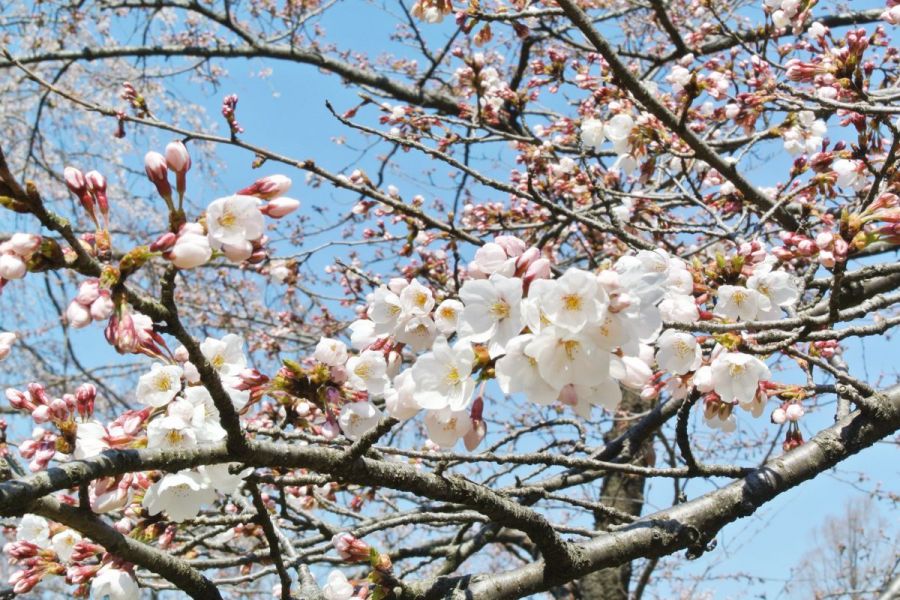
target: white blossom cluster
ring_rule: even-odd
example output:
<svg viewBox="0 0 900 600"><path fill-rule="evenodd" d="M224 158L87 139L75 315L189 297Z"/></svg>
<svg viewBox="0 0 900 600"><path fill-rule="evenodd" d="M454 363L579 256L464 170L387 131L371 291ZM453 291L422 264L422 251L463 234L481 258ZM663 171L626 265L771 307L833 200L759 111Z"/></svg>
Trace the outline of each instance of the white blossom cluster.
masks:
<svg viewBox="0 0 900 600"><path fill-rule="evenodd" d="M384 415L373 401L383 398L387 414L404 421L424 410L424 422L432 443L448 448L465 436L467 447L477 419L469 415L479 382L489 376L488 364L502 392L522 395L541 406L561 402L586 419L595 405L614 412L620 402L622 386L644 393L657 393L662 386L651 384L665 373L671 376L665 387L675 397L683 397L694 387L701 393L715 392L725 406L740 405L758 417L767 398L759 385L772 376L764 363L753 356L713 345L706 360L697 337L681 330L661 330L664 321L688 324L701 318L693 293L694 278L684 262L661 251L643 251L624 257L597 274L572 267L555 279L523 276L521 257L526 254L525 244L515 245L506 238L502 244L490 244L478 251L457 297L438 302L430 288L415 280L395 279L371 293L365 317L351 324L351 346L359 352L353 355L342 341L323 338L313 358L339 372L354 400L344 405L337 421L347 438L356 439L374 427ZM748 268L744 285L720 285L712 317L727 322L776 319L800 297L795 277L777 268L775 258L764 255ZM734 424L729 412L720 422L707 413L709 425L727 430ZM410 367L401 371L403 347L414 352Z"/></svg>
<svg viewBox="0 0 900 600"><path fill-rule="evenodd" d="M629 176L637 166L637 162L633 154L633 150L630 138L636 124L634 119L627 112L620 112L605 122L599 119L590 118L584 120L581 126L581 142L587 148L599 151L607 139L611 142L614 150L618 156L616 160L610 168L611 171L621 171Z"/></svg>
<svg viewBox="0 0 900 600"><path fill-rule="evenodd" d="M156 411L147 427L147 448L152 449L186 449L221 441L227 436L220 422L220 415L208 390L199 384L199 375L195 366L187 360L187 350L180 348L174 353L180 364L153 363L150 371L139 378L136 394L137 400ZM179 522L197 515L202 505L212 502L217 493L232 494L247 473L231 475L226 464L168 474L150 486L143 499L143 504L153 516L165 510L171 520ZM221 339L207 338L200 346L203 357L216 369L236 410L241 410L249 400L250 392L237 388L241 382L239 375L246 367L242 338L231 333ZM109 440L116 438L116 432L95 420L78 423L74 456L80 460L95 455L110 447ZM117 503L108 510L118 507Z"/></svg>

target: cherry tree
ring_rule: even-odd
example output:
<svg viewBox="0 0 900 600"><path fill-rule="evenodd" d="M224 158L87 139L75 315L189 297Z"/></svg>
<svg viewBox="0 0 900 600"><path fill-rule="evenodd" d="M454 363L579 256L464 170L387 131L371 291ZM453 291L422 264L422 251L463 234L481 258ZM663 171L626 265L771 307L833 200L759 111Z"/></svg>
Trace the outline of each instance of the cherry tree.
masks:
<svg viewBox="0 0 900 600"><path fill-rule="evenodd" d="M894 0L860 8L816 0L595 0L354 3L349 17L340 3L290 0L54 0L6 4L1 10L0 202L4 209L0 280L5 308L0 353L7 371L0 512L9 518L5 551L12 591L128 599L152 589L198 598L517 598L546 592L562 598L639 598L688 559L714 552L720 530L895 433L900 425L900 386L847 349L851 340L886 345L900 320L898 76L900 7ZM297 140L288 151L253 128L226 69L250 58L262 79L273 69L341 78L342 94L321 94L351 166L320 150L327 140ZM346 18L371 21L373 41L340 35ZM213 193L222 170L245 175L229 193ZM652 491L653 482L666 482L668 497ZM203 110L212 96L219 114Z"/></svg>

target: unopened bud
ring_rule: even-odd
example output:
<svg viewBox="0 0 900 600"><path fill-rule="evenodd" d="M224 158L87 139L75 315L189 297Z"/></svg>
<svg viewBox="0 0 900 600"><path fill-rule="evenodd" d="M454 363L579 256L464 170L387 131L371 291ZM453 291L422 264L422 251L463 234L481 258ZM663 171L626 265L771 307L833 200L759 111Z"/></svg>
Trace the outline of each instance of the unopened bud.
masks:
<svg viewBox="0 0 900 600"><path fill-rule="evenodd" d="M259 209L266 216L277 219L288 215L297 210L300 206L300 201L290 198L281 196L273 199Z"/></svg>
<svg viewBox="0 0 900 600"><path fill-rule="evenodd" d="M158 152L150 151L145 156L145 171L149 179L156 187L159 194L168 201L170 201L172 192L171 187L168 181L168 172L166 160L164 156Z"/></svg>
<svg viewBox="0 0 900 600"><path fill-rule="evenodd" d="M249 186L237 192L238 195L249 195L268 200L274 198L285 195L291 186L291 179L283 175L271 175L260 179Z"/></svg>

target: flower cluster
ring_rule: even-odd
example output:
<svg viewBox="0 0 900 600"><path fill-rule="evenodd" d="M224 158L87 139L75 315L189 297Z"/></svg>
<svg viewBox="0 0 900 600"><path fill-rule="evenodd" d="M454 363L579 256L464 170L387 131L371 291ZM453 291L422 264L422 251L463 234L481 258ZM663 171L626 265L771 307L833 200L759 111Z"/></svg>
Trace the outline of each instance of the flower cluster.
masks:
<svg viewBox="0 0 900 600"><path fill-rule="evenodd" d="M41 236L23 233L15 233L6 241L0 244L0 291L7 281L22 279L28 271L27 262L37 252L41 245Z"/></svg>
<svg viewBox="0 0 900 600"><path fill-rule="evenodd" d="M9 558L10 562L20 568L10 575L9 582L17 595L29 592L46 576L64 576L70 583L81 584L90 581L90 593L93 598L109 598L113 600L137 600L141 595L130 564L118 559L70 528L53 523L42 517L27 513L21 519L15 532L15 541L6 544L2 550Z"/></svg>
<svg viewBox="0 0 900 600"><path fill-rule="evenodd" d="M81 284L77 295L67 308L65 315L66 322L73 328L81 328L86 327L94 321L104 321L110 318L114 311L114 304L108 290L101 288L99 280L95 279L90 279Z"/></svg>

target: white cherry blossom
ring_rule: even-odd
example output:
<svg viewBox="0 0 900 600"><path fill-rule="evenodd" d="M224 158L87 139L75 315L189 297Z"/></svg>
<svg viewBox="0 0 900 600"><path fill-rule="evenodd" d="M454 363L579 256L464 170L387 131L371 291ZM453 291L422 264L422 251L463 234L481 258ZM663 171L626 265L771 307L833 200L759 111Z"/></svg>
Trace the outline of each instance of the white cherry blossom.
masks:
<svg viewBox="0 0 900 600"><path fill-rule="evenodd" d="M357 350L362 350L369 346L377 340L379 336L375 333L376 325L373 321L366 319L358 319L349 325L351 347Z"/></svg>
<svg viewBox="0 0 900 600"><path fill-rule="evenodd" d="M331 338L322 337L317 345L314 354L314 358L318 361L326 365L335 367L342 366L348 361L348 353L346 345L342 341Z"/></svg>
<svg viewBox="0 0 900 600"><path fill-rule="evenodd" d="M326 583L322 587L322 593L325 600L351 600L354 593L354 588L349 582L346 576L340 571L335 569L328 574Z"/></svg>
<svg viewBox="0 0 900 600"><path fill-rule="evenodd" d="M32 514L25 514L20 520L16 530L16 541L29 541L43 548L47 548L50 544L50 534L49 523L45 518Z"/></svg>
<svg viewBox="0 0 900 600"><path fill-rule="evenodd" d="M472 429L472 422L467 410L454 410L448 408L437 410L429 410L426 414L424 421L430 440L442 448L451 448Z"/></svg>
<svg viewBox="0 0 900 600"><path fill-rule="evenodd" d="M150 371L139 378L136 394L139 402L156 408L164 406L170 402L181 390L181 378L183 374L183 368L177 365L164 365L160 363L154 363Z"/></svg>
<svg viewBox="0 0 900 600"><path fill-rule="evenodd" d="M519 278L510 278L495 273L487 280L469 280L464 283L459 292L460 298L464 306L459 325L459 334L461 339L474 342L487 342L490 356L495 357L503 353L507 342L520 333L524 325L524 319L521 312L522 282Z"/></svg>
<svg viewBox="0 0 900 600"><path fill-rule="evenodd" d="M350 388L362 391L367 391L370 395L379 396L383 393L388 382L386 361L383 353L379 351L365 350L360 354L349 359L346 366L349 378L347 383Z"/></svg>
<svg viewBox="0 0 900 600"><path fill-rule="evenodd" d="M710 366L713 389L726 402L738 401L744 403L748 403L752 401L757 392L759 382L767 380L772 376L766 364L753 356L747 354L735 352L724 352L714 358Z"/></svg>
<svg viewBox="0 0 900 600"><path fill-rule="evenodd" d="M232 467L236 467L240 463L225 463L227 464L209 465L199 467L198 472L203 476L205 485L213 488L218 492L225 495L231 495L235 493L245 478L253 471L252 467L248 467L235 473L231 472Z"/></svg>
<svg viewBox="0 0 900 600"><path fill-rule="evenodd" d="M244 341L242 337L234 334L227 334L222 339L207 338L200 345L201 352L210 364L223 376L236 375L246 367L246 358L243 352Z"/></svg>
<svg viewBox="0 0 900 600"><path fill-rule="evenodd" d="M475 381L470 377L474 364L475 354L469 342L459 341L452 348L442 335L435 340L432 351L420 356L412 368L412 377L416 385L415 400L422 409L440 410L447 407L456 411L463 410L468 406L474 391Z"/></svg>
<svg viewBox="0 0 900 600"><path fill-rule="evenodd" d="M560 279L535 281L531 292L538 294L543 313L555 326L575 332L579 331L589 322L597 322L605 311L606 295L593 274L573 268L566 271Z"/></svg>
<svg viewBox="0 0 900 600"><path fill-rule="evenodd" d="M170 520L179 522L196 517L202 505L212 503L216 497L215 491L207 486L203 476L198 472L187 470L183 470L176 473L167 474L159 481L151 485L146 492L141 504L146 508L151 516L156 515L164 511Z"/></svg>
<svg viewBox="0 0 900 600"><path fill-rule="evenodd" d="M369 303L368 317L374 324L374 334L379 335L392 334L401 318L403 310L399 296L386 286L380 286L373 293Z"/></svg>
<svg viewBox="0 0 900 600"><path fill-rule="evenodd" d="M13 332L0 332L0 361L1 361L7 358L11 352L12 347L17 339L17 334Z"/></svg>
<svg viewBox="0 0 900 600"><path fill-rule="evenodd" d="M581 129L581 140L583 145L588 148L598 151L605 140L604 125L603 121L596 119L586 119L582 122Z"/></svg>
<svg viewBox="0 0 900 600"><path fill-rule="evenodd" d="M184 402L177 402L175 409L181 408L182 414L178 415L193 428L198 443L208 443L220 441L226 437L226 433L220 422L220 414L209 391L204 386L189 386L184 393ZM170 411L175 412L171 407Z"/></svg>
<svg viewBox="0 0 900 600"><path fill-rule="evenodd" d="M416 385L412 377L412 369L407 369L396 376L393 381L393 386L387 390L384 395L385 401L385 409L390 416L396 419L403 421L410 419L416 415L421 409L415 400Z"/></svg>
<svg viewBox="0 0 900 600"><path fill-rule="evenodd" d="M247 242L256 240L261 237L264 231L264 222L263 217L259 210L259 201L251 196L233 195L215 200L207 207L206 216L206 222L210 244L215 249L220 249L223 245L240 246Z"/></svg>
<svg viewBox="0 0 900 600"><path fill-rule="evenodd" d="M524 350L534 337L531 333L513 338L507 345L505 355L496 361L495 366L496 379L502 391L507 394L524 393L530 401L543 405L551 405L559 395L559 390L548 384L540 374L536 359L525 354Z"/></svg>
<svg viewBox="0 0 900 600"><path fill-rule="evenodd" d="M106 429L100 422L94 420L92 421L82 422L77 424L75 449L73 455L74 458L80 460L92 457L97 455L109 448L108 433Z"/></svg>
<svg viewBox="0 0 900 600"><path fill-rule="evenodd" d="M694 336L688 333L669 329L663 332L657 340L658 349L656 359L659 367L674 375L683 375L698 368L702 361L702 350Z"/></svg>
<svg viewBox="0 0 900 600"><path fill-rule="evenodd" d="M382 417L381 411L370 402L353 402L343 406L339 417L338 422L345 436L354 441L376 426Z"/></svg>
<svg viewBox="0 0 900 600"><path fill-rule="evenodd" d="M760 313L766 313L772 307L770 299L756 290L741 286L723 285L718 288L718 299L713 312L717 315L736 320L755 320Z"/></svg>
<svg viewBox="0 0 900 600"><path fill-rule="evenodd" d="M399 294L400 302L400 306L403 314L408 317L429 314L435 305L435 301L431 290L420 283L417 279L413 279Z"/></svg>
<svg viewBox="0 0 900 600"><path fill-rule="evenodd" d="M435 309L434 320L438 331L443 335L448 336L455 332L458 328L460 316L464 307L460 301L453 299L446 299Z"/></svg>
<svg viewBox="0 0 900 600"><path fill-rule="evenodd" d="M430 348L438 334L438 331L435 323L431 317L423 314L410 317L399 324L395 332L395 337L396 341L407 345L416 352L421 352Z"/></svg>
<svg viewBox="0 0 900 600"><path fill-rule="evenodd" d="M197 433L188 421L178 414L168 414L151 421L147 427L148 448L159 448L170 449L191 448L198 445ZM176 404L176 410L180 408Z"/></svg>
<svg viewBox="0 0 900 600"><path fill-rule="evenodd" d="M792 275L784 271L757 267L747 281L747 287L758 292L769 300L770 306L769 310L761 310L757 319L774 320L781 317L781 308L793 306L799 298L800 294L797 279Z"/></svg>
<svg viewBox="0 0 900 600"><path fill-rule="evenodd" d="M639 390L647 384L652 376L652 371L648 365L641 358L634 356L618 356L613 354L610 361L609 370L610 376L617 380L622 384L632 389Z"/></svg>
<svg viewBox="0 0 900 600"><path fill-rule="evenodd" d="M110 600L138 600L140 596L140 590L133 576L124 570L105 565L98 572L91 582L91 597L98 600L106 598Z"/></svg>
<svg viewBox="0 0 900 600"><path fill-rule="evenodd" d="M552 326L545 328L525 346L524 352L537 361L539 371L543 379L552 387L560 389L567 384L572 384L592 386L601 384L609 376L609 354L606 350L599 348L586 336Z"/></svg>
<svg viewBox="0 0 900 600"><path fill-rule="evenodd" d="M69 561L74 551L74 547L83 537L75 531L67 528L54 535L51 540L51 544L54 551L55 551L61 562L65 563Z"/></svg>

